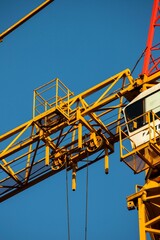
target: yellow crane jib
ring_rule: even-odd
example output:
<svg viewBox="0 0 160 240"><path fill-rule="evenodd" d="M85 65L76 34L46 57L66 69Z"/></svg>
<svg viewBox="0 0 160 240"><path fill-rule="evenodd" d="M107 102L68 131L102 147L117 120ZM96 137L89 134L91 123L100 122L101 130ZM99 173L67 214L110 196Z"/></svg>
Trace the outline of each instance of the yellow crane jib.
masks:
<svg viewBox="0 0 160 240"><path fill-rule="evenodd" d="M128 133L124 120L123 111L127 101L139 94L144 83L141 79L134 80L128 68L81 93L75 96L73 92L68 89L58 78L52 80L34 90L33 113L33 118L27 122L0 136L3 148L0 153L1 167L0 192L0 202L8 198L39 182L48 177L55 174L64 169L71 170L73 175L72 181L73 185L71 189L75 190L76 186L76 172L81 170L87 166L92 164L104 158L104 162L105 174L109 169L108 156L114 152L115 143L120 141L122 147L122 142ZM151 84L160 78L160 73L156 73L150 77L145 77L145 83ZM121 125L121 131L119 130Z"/></svg>
<svg viewBox="0 0 160 240"><path fill-rule="evenodd" d="M142 71L137 79L132 78L129 68L111 77L81 93L75 96L58 78L52 80L34 90L33 115L32 119L21 125L0 136L1 147L0 154L0 202L5 200L43 180L65 169L72 172L72 191L76 190L76 176L77 172L104 158L104 165L105 173L109 172L109 155L113 153L116 147L115 143L120 142L120 159L136 173L145 172L145 186L136 186L136 192L127 197L127 206L129 210L138 209L140 240L148 240L147 235L153 240L158 240L160 235L160 127L160 59L157 55L160 44L153 41L155 28L159 27L160 11L160 0L154 0L153 8L146 48L144 52L144 63ZM5 31L0 34L0 42L6 36L53 1L54 0L47 0L40 5Z"/></svg>
<svg viewBox="0 0 160 240"><path fill-rule="evenodd" d="M28 20L35 15L49 4L55 0L45 0L45 1L29 13L14 24L10 27L4 31L0 34L0 41L2 42L4 37L5 37L17 28Z"/></svg>
<svg viewBox="0 0 160 240"><path fill-rule="evenodd" d="M4 148L0 152L1 167L2 171L0 182L0 202L21 191L66 168L69 170L73 169L73 175L75 176L76 172L104 158L105 172L108 173L108 155L114 152L114 145L119 139L118 126L124 121L121 114L121 110L124 105L122 101L123 96L128 93L129 89L133 89L134 82L129 70L127 69L81 93L76 96L57 78L52 80L48 83L34 90L33 114L33 118L27 122L0 136L0 140L3 144ZM117 91L112 92L117 86ZM74 186L76 186L74 177ZM89 157L90 159L86 162Z"/></svg>

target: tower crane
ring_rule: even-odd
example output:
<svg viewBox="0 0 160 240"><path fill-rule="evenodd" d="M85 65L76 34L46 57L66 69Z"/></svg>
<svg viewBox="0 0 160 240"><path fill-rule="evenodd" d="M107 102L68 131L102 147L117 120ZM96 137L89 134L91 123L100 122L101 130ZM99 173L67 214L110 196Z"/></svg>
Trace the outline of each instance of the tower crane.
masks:
<svg viewBox="0 0 160 240"><path fill-rule="evenodd" d="M129 210L137 209L139 216L139 240L147 240L148 233L152 240L158 240L160 237L160 106L159 102L160 94L160 59L159 54L160 46L160 42L154 42L154 33L160 25L160 0L154 0L146 48L144 52L144 60L142 72L136 79L133 78L130 70L126 69L105 80L83 92L75 96L61 80L56 78L34 90L33 115L32 119L9 131L0 136L0 140L2 147L0 153L0 167L2 171L0 178L0 203L40 182L47 178L65 170L72 172L72 190L76 191L76 173L86 167L104 159L104 167L105 173L108 173L109 163L109 156L115 152L115 143L120 142L120 159L132 169L135 174L145 171L145 186L136 185L136 193L127 197L127 205ZM22 23L32 16L31 14L0 35L1 40ZM95 160L84 160L90 156ZM53 1L45 1L46 5ZM37 10L33 14L37 13L40 9Z"/></svg>

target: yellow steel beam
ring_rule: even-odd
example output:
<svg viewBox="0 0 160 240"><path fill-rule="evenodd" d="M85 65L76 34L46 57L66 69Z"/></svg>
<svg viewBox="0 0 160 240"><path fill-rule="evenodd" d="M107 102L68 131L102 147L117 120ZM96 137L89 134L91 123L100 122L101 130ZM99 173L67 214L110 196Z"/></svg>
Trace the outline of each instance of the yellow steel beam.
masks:
<svg viewBox="0 0 160 240"><path fill-rule="evenodd" d="M31 125L35 124L41 120L41 119L46 117L51 114L55 112L55 108L52 108L40 114L32 119L9 131L1 135L0 136L0 142L5 140L13 136L21 131L23 131L23 129L25 129L28 125L32 126Z"/></svg>
<svg viewBox="0 0 160 240"><path fill-rule="evenodd" d="M143 201L142 198L138 198L138 207L139 223L139 236L140 238L138 239L142 240L146 240L145 224L146 220L145 210L145 206Z"/></svg>
<svg viewBox="0 0 160 240"><path fill-rule="evenodd" d="M6 167L1 164L0 163L0 168L7 174L12 178L13 178L14 181L20 184L21 184L20 180L19 179L10 167Z"/></svg>
<svg viewBox="0 0 160 240"><path fill-rule="evenodd" d="M135 209L136 208L138 209L139 229L139 234L140 240L147 240L148 238L147 237L149 233L152 240L159 239L160 231L160 200L160 196L159 192L160 188L160 183L158 183L152 180L148 180L146 184L142 187L141 186L140 190L133 194L127 197L127 203L129 210Z"/></svg>
<svg viewBox="0 0 160 240"><path fill-rule="evenodd" d="M0 201L17 193L25 189L54 174L53 172L58 172L64 169L64 164L66 160L68 170L73 168L75 163L77 172L87 166L84 160L88 156L93 155L94 160L89 162L88 165L92 164L104 158L105 172L108 173L108 156L114 152L114 143L120 140L117 132L117 128L121 121L122 117L121 111L124 103L130 94L134 92L138 93L144 82L147 83L154 83L160 76L160 72L148 78L134 80L131 75L129 69L123 71L87 90L75 96L71 97L70 91L65 86L66 96L61 97L61 104L50 104L50 109L46 110L25 123L0 136L0 141L4 147L1 151L0 156L0 160L5 168L4 171L7 174L5 170L10 168L13 172L8 171L8 175L0 179L1 188L5 187L5 182L12 178L24 175L23 186L19 185L18 190L14 190L14 194L8 190L7 195L0 193ZM55 80L52 81L56 88L54 99L59 99L59 88L60 80L55 85ZM39 88L37 91L38 94L43 94L44 89ZM77 185L73 176L73 188ZM64 108L69 110L67 117ZM114 113L115 117L113 120L110 116ZM88 102L88 98L92 98L92 102ZM82 166L77 166L80 161ZM24 164L17 165L17 163L24 163ZM50 86L46 84L46 89ZM72 175L75 176L75 170ZM5 159L5 164L2 160Z"/></svg>
<svg viewBox="0 0 160 240"><path fill-rule="evenodd" d="M105 173L108 174L109 172L109 161L108 154L108 150L106 147L105 152L104 165Z"/></svg>
<svg viewBox="0 0 160 240"><path fill-rule="evenodd" d="M78 148L80 148L81 150L83 141L82 138L82 124L80 121L78 124Z"/></svg>
<svg viewBox="0 0 160 240"><path fill-rule="evenodd" d="M0 41L2 41L4 37L5 37L21 25L32 17L44 8L49 4L55 0L45 0L45 2L44 2L37 7L28 14L14 24L6 30L0 34Z"/></svg>
<svg viewBox="0 0 160 240"><path fill-rule="evenodd" d="M76 189L76 166L77 165L73 164L72 173L72 190L75 191Z"/></svg>
<svg viewBox="0 0 160 240"><path fill-rule="evenodd" d="M10 149L9 149L6 151L1 153L0 156L1 161L2 159L8 157L10 155L14 154L14 153L19 151L24 148L35 142L39 139L39 136L37 135L36 134L33 138L33 136L30 138L21 143L21 142Z"/></svg>
<svg viewBox="0 0 160 240"><path fill-rule="evenodd" d="M22 135L30 126L31 122L29 122L23 130L14 138L11 142L0 154L0 158L3 158L1 157L5 155L4 154L8 151L6 150L10 149L13 145Z"/></svg>
<svg viewBox="0 0 160 240"><path fill-rule="evenodd" d="M49 156L50 154L50 150L49 152L50 149L48 144L46 144L46 148L45 157L45 165L49 165L50 160Z"/></svg>
<svg viewBox="0 0 160 240"><path fill-rule="evenodd" d="M158 216L154 218L153 219L148 221L145 223L145 227L149 227L149 226L158 222L160 222L160 216ZM147 199L149 199L148 196ZM158 198L160 197L159 195ZM160 234L160 229L159 232Z"/></svg>
<svg viewBox="0 0 160 240"><path fill-rule="evenodd" d="M134 80L130 73L130 70L128 69L126 69L121 72L111 77L96 85L81 93L77 95L71 99L70 100L70 104L73 104L77 99L81 97L82 99L83 97L83 99L96 92L97 92L105 87L109 86L108 85L113 83L117 78L120 79L120 77L126 76L127 77L129 81L131 86L134 84Z"/></svg>

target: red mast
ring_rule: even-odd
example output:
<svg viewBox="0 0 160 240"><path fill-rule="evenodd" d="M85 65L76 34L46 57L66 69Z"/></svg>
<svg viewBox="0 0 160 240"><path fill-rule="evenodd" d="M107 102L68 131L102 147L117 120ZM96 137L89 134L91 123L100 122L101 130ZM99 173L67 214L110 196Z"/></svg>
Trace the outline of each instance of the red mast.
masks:
<svg viewBox="0 0 160 240"><path fill-rule="evenodd" d="M160 0L154 0L151 17L149 29L148 36L145 53L144 58L144 62L142 72L142 74L146 74L148 76L158 71L160 71L160 53L159 55L160 49L160 34L159 32L159 36L155 36L156 32L154 31L158 29L154 29L160 26Z"/></svg>

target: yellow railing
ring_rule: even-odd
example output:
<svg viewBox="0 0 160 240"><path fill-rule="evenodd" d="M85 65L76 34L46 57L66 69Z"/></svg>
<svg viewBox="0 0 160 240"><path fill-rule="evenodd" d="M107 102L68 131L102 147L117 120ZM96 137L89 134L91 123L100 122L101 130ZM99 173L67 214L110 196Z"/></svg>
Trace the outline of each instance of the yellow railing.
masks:
<svg viewBox="0 0 160 240"><path fill-rule="evenodd" d="M143 114L121 125L119 129L120 145L120 157L123 162L124 162L136 173L143 171L150 166L151 167L155 166L160 161L159 157L160 147L160 119L157 115L157 114L152 111ZM144 134L145 136L145 140L139 141L139 139L137 139ZM129 127L129 125L134 127L133 128L135 129L130 132L128 131ZM141 128L137 126L138 121L142 123ZM138 144L137 141L138 141L140 142Z"/></svg>
<svg viewBox="0 0 160 240"><path fill-rule="evenodd" d="M69 103L70 97L74 95L58 78L56 78L38 88L34 90L33 105L33 117L34 117L52 108L58 109L61 112L67 117L69 117L70 110L69 105Z"/></svg>

